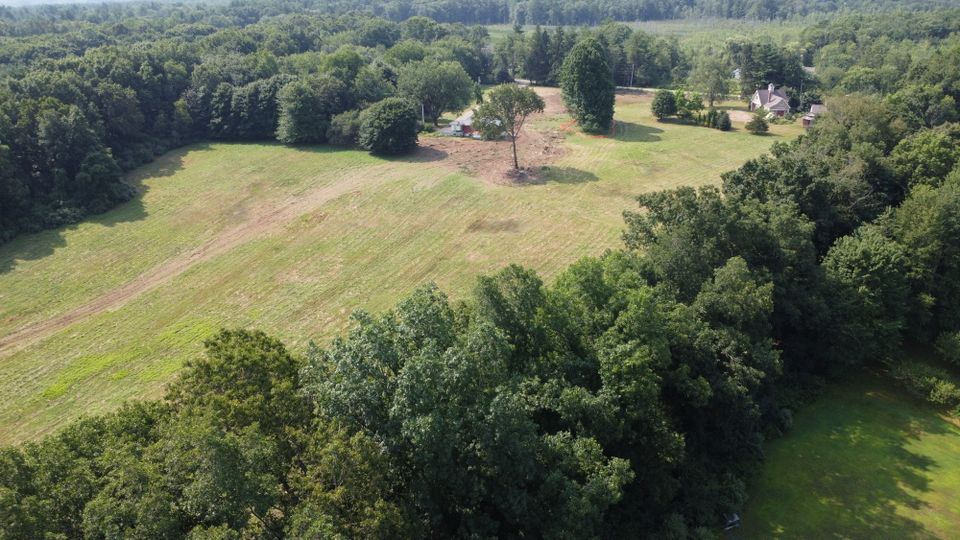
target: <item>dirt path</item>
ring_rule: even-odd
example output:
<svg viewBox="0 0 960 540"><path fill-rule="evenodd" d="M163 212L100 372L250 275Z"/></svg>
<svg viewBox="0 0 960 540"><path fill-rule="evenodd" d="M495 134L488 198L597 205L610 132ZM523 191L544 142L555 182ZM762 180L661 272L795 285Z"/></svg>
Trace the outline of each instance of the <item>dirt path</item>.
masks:
<svg viewBox="0 0 960 540"><path fill-rule="evenodd" d="M755 114L747 111L737 110L729 110L728 113L732 121L747 123L753 118L754 115Z"/></svg>
<svg viewBox="0 0 960 540"><path fill-rule="evenodd" d="M103 312L119 309L129 301L177 277L196 264L209 260L255 238L259 238L278 231L286 224L326 203L355 190L378 176L367 170L363 176L355 175L297 197L292 197L273 205L255 207L249 210L251 215L246 221L224 230L220 234L189 252L168 260L136 277L131 281L65 313L49 319L28 324L5 336L0 337L0 356L9 354L42 340L75 323Z"/></svg>

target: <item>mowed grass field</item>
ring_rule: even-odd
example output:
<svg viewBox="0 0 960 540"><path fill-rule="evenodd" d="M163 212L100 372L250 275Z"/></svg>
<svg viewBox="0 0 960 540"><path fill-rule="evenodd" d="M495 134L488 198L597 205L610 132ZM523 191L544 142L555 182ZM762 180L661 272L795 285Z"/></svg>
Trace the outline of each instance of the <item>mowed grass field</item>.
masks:
<svg viewBox="0 0 960 540"><path fill-rule="evenodd" d="M544 183L520 186L500 185L468 175L441 152L388 161L357 151L324 147L292 148L274 144L200 144L173 151L130 175L143 194L135 200L75 226L21 237L0 247L0 345L0 405L0 444L16 443L46 435L81 415L109 410L128 399L158 397L185 360L201 354L203 340L222 327L257 327L281 338L296 352L313 340L322 343L346 328L353 310L383 311L420 284L434 280L455 299L468 293L476 276L515 262L537 269L546 280L578 258L620 245L621 215L638 193L670 187L716 183L721 173L763 153L774 142L798 135L800 126L774 126L772 135L757 138L740 129L727 133L701 127L656 122L649 112L649 98L628 97L618 102L615 137L592 137L569 131L561 142L566 152L544 172ZM564 114L539 118L532 129L551 130L570 123Z"/></svg>
<svg viewBox="0 0 960 540"><path fill-rule="evenodd" d="M824 396L798 413L792 429L785 437L766 445L767 461L753 489L743 517L743 528L731 537L758 539L786 538L914 539L929 538L952 539L960 537L960 422L940 414L877 377L867 377L831 387Z"/></svg>

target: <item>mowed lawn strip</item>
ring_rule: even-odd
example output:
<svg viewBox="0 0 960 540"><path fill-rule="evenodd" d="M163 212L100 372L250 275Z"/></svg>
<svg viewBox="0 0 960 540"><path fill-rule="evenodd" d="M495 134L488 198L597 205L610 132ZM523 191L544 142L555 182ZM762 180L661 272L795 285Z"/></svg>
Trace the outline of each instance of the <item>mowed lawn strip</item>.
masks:
<svg viewBox="0 0 960 540"><path fill-rule="evenodd" d="M338 196L295 207L303 211L226 251L190 265L167 280L106 311L85 318L16 352L0 355L0 444L34 439L78 417L114 408L128 398L156 397L185 360L200 353L202 340L223 326L257 327L280 337L299 352L312 340L322 343L347 327L349 314L356 309L383 311L420 284L434 280L455 298L467 294L476 276L515 262L537 269L547 279L580 257L619 246L623 210L634 207L635 194L671 187L717 183L719 174L763 153L773 141L786 140L800 131L798 126L773 126L774 134L765 137L655 121L649 113L649 97L630 96L619 102L614 138L600 138L566 130L566 153L546 170L544 184L519 186L496 185L474 178L439 160L379 159L358 151L323 148L290 148L274 144L204 144L177 150L132 175L145 191L141 198L87 222L60 230L25 236L0 248L0 338L27 324L66 313L175 258L195 250L274 207L334 190ZM570 123L565 114L542 119L534 128L548 131Z"/></svg>
<svg viewBox="0 0 960 540"><path fill-rule="evenodd" d="M950 539L960 537L960 426L956 420L942 415L878 377L862 377L831 387L821 398L798 413L791 431L783 438L765 445L767 460L751 491L741 531L736 535L745 538L813 538L890 539L933 538Z"/></svg>

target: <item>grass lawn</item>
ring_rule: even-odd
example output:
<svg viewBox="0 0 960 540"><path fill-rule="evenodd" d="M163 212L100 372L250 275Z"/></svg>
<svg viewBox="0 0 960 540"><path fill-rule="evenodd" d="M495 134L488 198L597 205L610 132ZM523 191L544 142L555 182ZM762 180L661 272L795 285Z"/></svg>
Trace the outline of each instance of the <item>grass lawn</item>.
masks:
<svg viewBox="0 0 960 540"><path fill-rule="evenodd" d="M600 138L570 132L562 142L567 152L548 168L543 185L499 186L473 177L450 165L443 155L387 160L356 151L327 148L290 148L275 144L200 144L173 151L130 175L143 193L138 199L75 226L21 237L0 247L0 342L24 327L59 320L67 322L24 346L0 352L0 444L35 439L83 414L112 409L126 399L157 396L186 359L199 354L202 340L223 326L261 327L300 352L311 339L322 342L344 329L353 309L384 310L421 283L435 281L455 298L466 294L476 276L515 262L530 266L548 278L577 259L619 245L623 210L632 207L635 194L656 189L718 182L719 174L763 153L773 142L797 135L799 126L773 126L774 135L758 138L741 130L727 133L701 127L656 122L649 113L649 98L628 97L618 104L615 138ZM539 119L535 129L553 129L570 123L562 114ZM101 308L83 316L83 310L98 301Z"/></svg>
<svg viewBox="0 0 960 540"><path fill-rule="evenodd" d="M796 416L794 426L788 435L767 445L767 461L751 492L742 527L733 537L765 539L772 538L858 538L867 539L960 538L960 423L939 414L876 377L865 377L829 388L824 396L805 408Z"/></svg>

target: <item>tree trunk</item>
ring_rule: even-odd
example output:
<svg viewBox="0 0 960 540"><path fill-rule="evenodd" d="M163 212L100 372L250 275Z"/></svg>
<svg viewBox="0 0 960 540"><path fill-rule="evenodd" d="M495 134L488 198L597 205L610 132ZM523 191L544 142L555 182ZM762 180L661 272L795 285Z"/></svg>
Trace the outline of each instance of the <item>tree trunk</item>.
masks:
<svg viewBox="0 0 960 540"><path fill-rule="evenodd" d="M511 139L512 145L513 157L514 165L514 169L517 170L519 169L518 161L517 156L516 141L516 137L514 134Z"/></svg>

